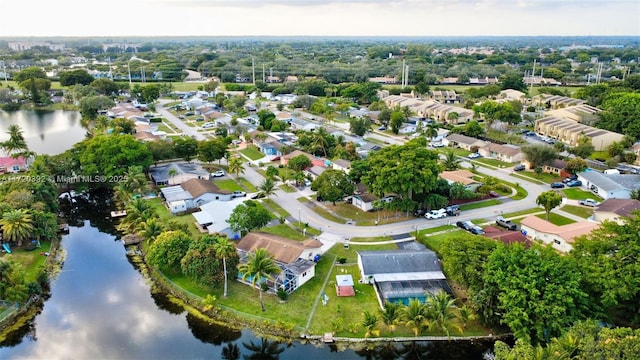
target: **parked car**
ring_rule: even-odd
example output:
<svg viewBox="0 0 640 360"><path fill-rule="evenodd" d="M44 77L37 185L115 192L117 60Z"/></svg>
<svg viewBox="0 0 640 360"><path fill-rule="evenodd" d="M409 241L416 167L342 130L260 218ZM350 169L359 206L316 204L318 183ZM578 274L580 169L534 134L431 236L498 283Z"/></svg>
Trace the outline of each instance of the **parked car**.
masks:
<svg viewBox="0 0 640 360"><path fill-rule="evenodd" d="M445 208L445 209L448 216L457 216L459 215L461 211L458 205L452 205Z"/></svg>
<svg viewBox="0 0 640 360"><path fill-rule="evenodd" d="M251 196L251 199L256 199L265 198L265 194L262 192L258 192Z"/></svg>
<svg viewBox="0 0 640 360"><path fill-rule="evenodd" d="M515 223L510 220L507 220L502 217L503 216L498 216L496 220L496 224L509 230L518 230L518 224Z"/></svg>
<svg viewBox="0 0 640 360"><path fill-rule="evenodd" d="M579 203L580 205L592 207L596 207L600 205L600 203L593 199L586 199L584 200L580 200Z"/></svg>
<svg viewBox="0 0 640 360"><path fill-rule="evenodd" d="M468 158L473 159L475 159L480 157L482 156L478 153L472 153L468 155Z"/></svg>
<svg viewBox="0 0 640 360"><path fill-rule="evenodd" d="M572 180L566 183L567 188L568 187L575 187L583 185L581 184L583 183L579 180Z"/></svg>
<svg viewBox="0 0 640 360"><path fill-rule="evenodd" d="M211 176L214 177L221 177L225 176L225 172L222 170L218 170L216 171L211 173Z"/></svg>
<svg viewBox="0 0 640 360"><path fill-rule="evenodd" d="M500 196L499 193L498 193L495 191L490 191L489 194L490 197L494 197L495 198Z"/></svg>
<svg viewBox="0 0 640 360"><path fill-rule="evenodd" d="M444 209L440 209L438 210L432 210L429 212L425 214L425 218L430 219L436 219L443 218L447 216L446 210Z"/></svg>
<svg viewBox="0 0 640 360"><path fill-rule="evenodd" d="M246 192L235 190L237 191L233 191L232 196L232 198L242 197L246 197Z"/></svg>
<svg viewBox="0 0 640 360"><path fill-rule="evenodd" d="M553 182L555 183L551 183L550 187L553 189L560 188L564 188L565 186L566 185L560 182Z"/></svg>
<svg viewBox="0 0 640 360"><path fill-rule="evenodd" d="M280 156L275 156L269 161L280 161L281 157L280 159Z"/></svg>
<svg viewBox="0 0 640 360"><path fill-rule="evenodd" d="M416 209L413 214L414 216L419 217L425 216L425 215L427 211L424 209Z"/></svg>
<svg viewBox="0 0 640 360"><path fill-rule="evenodd" d="M215 123L211 122L206 122L208 123L204 123L201 127L204 129L208 128L212 128L215 127Z"/></svg>
<svg viewBox="0 0 640 360"><path fill-rule="evenodd" d="M526 170L526 166L523 164L519 164L514 167L514 171L522 171Z"/></svg>
<svg viewBox="0 0 640 360"><path fill-rule="evenodd" d="M577 180L577 176L576 175L572 175L572 176L564 178L562 181L562 183L566 183L565 184L571 181L576 180Z"/></svg>
<svg viewBox="0 0 640 360"><path fill-rule="evenodd" d="M467 221L461 222L460 221L456 223L457 226L473 234L479 235L484 234L483 230L480 226L476 225L470 221Z"/></svg>
<svg viewBox="0 0 640 360"><path fill-rule="evenodd" d="M385 126L381 126L377 129L380 131L385 131L386 129L386 127Z"/></svg>
<svg viewBox="0 0 640 360"><path fill-rule="evenodd" d="M435 142L437 143L433 143L432 146L432 147L437 148L445 147L443 146L445 145L441 142Z"/></svg>

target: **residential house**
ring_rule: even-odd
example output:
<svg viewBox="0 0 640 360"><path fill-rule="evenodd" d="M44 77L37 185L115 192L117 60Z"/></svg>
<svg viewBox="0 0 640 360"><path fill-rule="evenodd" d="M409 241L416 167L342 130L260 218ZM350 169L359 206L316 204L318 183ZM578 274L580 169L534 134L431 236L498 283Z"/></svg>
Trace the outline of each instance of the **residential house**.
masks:
<svg viewBox="0 0 640 360"><path fill-rule="evenodd" d="M640 201L635 199L619 199L611 198L603 201L594 211L594 220L601 223L605 221L613 221L621 224L623 223L622 219L632 216L638 216L633 213L639 211L640 211Z"/></svg>
<svg viewBox="0 0 640 360"><path fill-rule="evenodd" d="M640 175L632 174L604 174L597 171L586 171L577 174L578 180L580 180L585 188L596 194L605 200L613 198L622 199L630 199L631 191L640 189Z"/></svg>
<svg viewBox="0 0 640 360"><path fill-rule="evenodd" d="M311 162L312 166L320 166L324 167L326 162L322 159L318 158L313 155L303 151L299 150L296 150L288 154L281 156L281 163L283 166L287 166L290 159L291 159L297 156L303 155L307 157Z"/></svg>
<svg viewBox="0 0 640 360"><path fill-rule="evenodd" d="M523 159L524 155L519 146L508 144L503 145L494 143L488 143L488 144L478 149L479 154L486 158L490 158L499 160L504 162L513 163L519 162Z"/></svg>
<svg viewBox="0 0 640 360"><path fill-rule="evenodd" d="M565 170L567 163L566 161L559 159L555 159L550 164L542 166L542 171L549 174L556 175L562 178L572 175L565 171Z"/></svg>
<svg viewBox="0 0 640 360"><path fill-rule="evenodd" d="M0 174L11 173L15 173L22 172L28 170L29 166L28 165L28 161L25 157L21 156L14 158L10 156L6 156L4 157L0 157Z"/></svg>
<svg viewBox="0 0 640 360"><path fill-rule="evenodd" d="M338 170L340 170L348 174L351 168L351 161L343 159L337 159L332 162L332 168Z"/></svg>
<svg viewBox="0 0 640 360"><path fill-rule="evenodd" d="M474 152L478 149L482 148L488 144L488 142L461 134L449 134L446 138L442 139L442 144L446 146L453 147L458 147L470 151Z"/></svg>
<svg viewBox="0 0 640 360"><path fill-rule="evenodd" d="M233 230L227 221L230 217L234 208L248 199L248 197L239 197L228 201L214 201L200 205L200 211L190 214L194 217L196 225L202 233L216 234L217 233L226 235L230 239L240 239L240 232Z"/></svg>
<svg viewBox="0 0 640 360"><path fill-rule="evenodd" d="M505 89L505 90L500 91L499 98L504 99L508 101L515 100L520 101L522 102L525 98L526 94L520 91L512 89Z"/></svg>
<svg viewBox="0 0 640 360"><path fill-rule="evenodd" d="M204 204L215 200L224 201L232 200L231 191L219 189L212 181L201 179L190 179L179 185L165 187L161 189L162 196L165 200L166 204L170 211L174 214L187 211L194 208L197 208Z"/></svg>
<svg viewBox="0 0 640 360"><path fill-rule="evenodd" d="M366 185L362 183L358 183L355 187L355 191L353 195L345 198L345 201L350 203L354 206L358 208L363 211L372 211L376 209L374 205L377 201L384 202L388 202L392 201L396 196L392 195L385 196L381 198L369 192L369 191Z"/></svg>
<svg viewBox="0 0 640 360"><path fill-rule="evenodd" d="M529 248L532 242L519 230L506 230L497 226L490 225L483 228L484 233L483 236L499 241L506 245L518 243L524 244L525 248Z"/></svg>
<svg viewBox="0 0 640 360"><path fill-rule="evenodd" d="M548 116L535 121L535 131L541 135L556 139L564 143L569 146L576 146L581 138L585 137L589 138L596 151L606 150L613 142L618 142L622 140L624 135L610 131L596 128L567 119L563 119L552 116Z"/></svg>
<svg viewBox="0 0 640 360"><path fill-rule="evenodd" d="M397 82L397 78L395 77L371 77L373 78L369 78L369 82L372 82L382 84L396 84Z"/></svg>
<svg viewBox="0 0 640 360"><path fill-rule="evenodd" d="M259 150L264 154L268 156L279 156L283 155L281 150L285 145L277 141L273 140L266 142L259 142L258 145Z"/></svg>
<svg viewBox="0 0 640 360"><path fill-rule="evenodd" d="M319 125L303 119L298 118L294 118L289 121L291 126L291 130L296 131L296 130L313 131L319 127Z"/></svg>
<svg viewBox="0 0 640 360"><path fill-rule="evenodd" d="M150 168L149 171L155 185L161 186L166 185L178 185L190 179L200 179L209 180L210 176L209 172L202 168L200 164L181 162L174 162L168 164L160 165Z"/></svg>
<svg viewBox="0 0 640 360"><path fill-rule="evenodd" d="M639 164L640 166L640 142L636 142L638 143L633 144L631 148L631 150L635 155L636 153L636 159L635 164Z"/></svg>
<svg viewBox="0 0 640 360"><path fill-rule="evenodd" d="M526 76L522 78L525 84L525 85L529 86L533 85L542 86L558 86L562 85L562 83L552 78L546 78L539 76Z"/></svg>
<svg viewBox="0 0 640 360"><path fill-rule="evenodd" d="M453 171L444 171L438 175L439 177L447 181L449 184L458 183L462 184L467 190L473 191L477 190L478 187L482 185L482 183L473 179L475 175L471 172L467 170L457 170Z"/></svg>
<svg viewBox="0 0 640 360"><path fill-rule="evenodd" d="M429 92L429 98L438 102L445 104L451 104L460 102L460 95L455 92L456 91L450 90L433 90Z"/></svg>
<svg viewBox="0 0 640 360"><path fill-rule="evenodd" d="M546 114L548 116L553 116L558 118L562 118L575 121L581 123L589 125L593 124L598 118L597 114L602 110L595 107L591 106L587 104L580 104L576 105L547 111Z"/></svg>
<svg viewBox="0 0 640 360"><path fill-rule="evenodd" d="M318 178L326 169L324 166L319 166L315 165L305 170L304 171L304 172L307 176L311 178L312 181Z"/></svg>
<svg viewBox="0 0 640 360"><path fill-rule="evenodd" d="M586 101L581 99L577 99L564 96L553 95L547 94L540 94L532 98L533 105L538 106L543 106L547 108L553 109L557 109L567 107L578 105L586 103Z"/></svg>
<svg viewBox="0 0 640 360"><path fill-rule="evenodd" d="M472 85L494 85L498 83L499 79L496 77L486 77L484 78L473 77L469 78L469 84Z"/></svg>
<svg viewBox="0 0 640 360"><path fill-rule="evenodd" d="M190 193L185 190L179 185L172 186L168 186L161 189L161 196L164 200L167 207L172 214L177 214L185 212L190 209L194 208L193 203L193 199Z"/></svg>
<svg viewBox="0 0 640 360"><path fill-rule="evenodd" d="M590 221L580 221L560 226L554 224L538 217L534 215L529 215L521 221L521 225L522 233L531 239L540 241L545 244L550 245L555 249L561 252L566 253L572 250L572 244L575 238L589 233L601 225Z"/></svg>
<svg viewBox="0 0 640 360"><path fill-rule="evenodd" d="M428 295L433 295L442 290L452 295L451 290L447 283L446 278L440 266L440 262L435 253L425 248L421 250L412 249L361 251L357 251L357 262L363 281L373 285L376 292L377 298L381 307L387 302L397 302L407 305L413 298L425 302Z"/></svg>
<svg viewBox="0 0 640 360"><path fill-rule="evenodd" d="M287 239L277 235L259 232L250 232L243 237L236 245L240 259L240 263L246 263L248 254L254 252L258 249L265 249L273 258L282 271L275 277L273 281L266 281L270 289L274 292L281 288L290 294L298 288L314 277L316 261L319 257L322 243L313 239L308 239L303 242ZM240 280L243 274L238 274Z"/></svg>

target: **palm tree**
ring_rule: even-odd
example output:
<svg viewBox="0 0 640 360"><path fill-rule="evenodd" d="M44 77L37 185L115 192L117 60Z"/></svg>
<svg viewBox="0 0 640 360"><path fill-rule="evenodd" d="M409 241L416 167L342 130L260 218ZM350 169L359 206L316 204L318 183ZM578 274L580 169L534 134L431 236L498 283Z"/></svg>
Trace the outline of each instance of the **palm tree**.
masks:
<svg viewBox="0 0 640 360"><path fill-rule="evenodd" d="M254 252L248 254L246 263L240 264L238 268L242 275L241 279L244 281L250 280L251 285L254 287L258 285L260 301L262 311L265 311L263 299L262 280L269 280L273 279L273 275L280 273L281 269L277 265L270 254L263 248L259 248Z"/></svg>
<svg viewBox="0 0 640 360"><path fill-rule="evenodd" d="M149 243L155 240L157 236L161 234L165 230L163 224L159 222L157 218L150 218L143 222L138 224L137 228L138 230L138 234L141 236Z"/></svg>
<svg viewBox="0 0 640 360"><path fill-rule="evenodd" d="M222 258L223 262L224 280L224 288L223 297L227 297L227 290L228 286L227 283L228 279L227 273L226 258L234 254L236 251L235 245L231 242L230 242L228 238L224 236L217 236L216 241L213 245L217 258Z"/></svg>
<svg viewBox="0 0 640 360"><path fill-rule="evenodd" d="M317 129L313 136L311 143L311 145L314 149L321 148L323 152L325 159L327 156L327 152L326 150L329 145L326 138L327 132L324 128L320 127L322 128Z"/></svg>
<svg viewBox="0 0 640 360"><path fill-rule="evenodd" d="M27 157L33 154L29 150L23 135L23 132L20 126L15 124L11 124L8 129L7 134L9 134L9 139L5 141L0 143L0 148L6 153L12 157L17 158L21 156Z"/></svg>
<svg viewBox="0 0 640 360"><path fill-rule="evenodd" d="M266 178L260 185L258 188L265 196L268 199L271 195L275 195L276 187L275 181L271 178Z"/></svg>
<svg viewBox="0 0 640 360"><path fill-rule="evenodd" d="M237 179L238 178L240 173L244 173L245 171L242 160L240 157L231 157L228 161L228 171L235 174Z"/></svg>
<svg viewBox="0 0 640 360"><path fill-rule="evenodd" d="M148 188L148 184L147 179L143 171L141 166L130 166L124 176L124 187L130 192L135 195L140 195L146 192ZM171 170L177 170L172 168Z"/></svg>
<svg viewBox="0 0 640 360"><path fill-rule="evenodd" d="M438 133L438 124L434 123L428 124L426 128L424 130L424 135L429 138L430 141L434 139L433 138L437 137Z"/></svg>
<svg viewBox="0 0 640 360"><path fill-rule="evenodd" d="M443 166L444 164L445 170L446 170L450 171L458 169L460 166L460 160L457 156L453 151L447 151L445 155L445 157L442 161Z"/></svg>
<svg viewBox="0 0 640 360"><path fill-rule="evenodd" d="M279 354L281 354L285 349L279 346L279 343L262 338L260 344L254 344L252 340L250 343L242 343L245 348L253 352L252 354L244 356L244 359L251 360L275 360L279 359Z"/></svg>
<svg viewBox="0 0 640 360"><path fill-rule="evenodd" d="M450 321L455 318L455 300L447 293L441 289L434 295L428 297L425 304L425 310L427 318L432 326L435 326L446 333L448 337L450 336L449 327Z"/></svg>
<svg viewBox="0 0 640 360"><path fill-rule="evenodd" d="M118 226L118 230L130 232L135 230L139 223L144 222L151 218L155 215L151 206L147 201L141 198L130 201L125 208L126 212L126 216L121 222Z"/></svg>
<svg viewBox="0 0 640 360"><path fill-rule="evenodd" d="M396 325L399 323L401 314L401 307L400 303L394 302L385 302L382 310L380 310L381 319L391 332L395 331Z"/></svg>
<svg viewBox="0 0 640 360"><path fill-rule="evenodd" d="M425 314L425 309L422 303L417 299L411 299L408 305L403 308L402 310L405 321L406 326L412 328L416 336L420 335L427 324L427 320Z"/></svg>
<svg viewBox="0 0 640 360"><path fill-rule="evenodd" d="M462 322L462 330L466 329L467 323L472 320L473 320L477 317L476 316L473 312L473 311L469 306L465 305L458 309L458 316L457 314L458 319Z"/></svg>
<svg viewBox="0 0 640 360"><path fill-rule="evenodd" d="M240 359L240 352L239 348L236 344L230 343L227 344L227 345L223 347L221 354L222 355L222 359L227 360L236 360Z"/></svg>
<svg viewBox="0 0 640 360"><path fill-rule="evenodd" d="M379 320L376 314L372 313L367 310L363 311L364 319L362 322L362 325L365 329L365 338L369 337L371 335L375 335L375 336L379 335L379 330L375 329L377 325Z"/></svg>
<svg viewBox="0 0 640 360"><path fill-rule="evenodd" d="M33 223L33 219L30 213L28 213L26 209L16 209L5 212L0 220L0 224L3 230L4 239L17 242L17 246L22 246L22 242L30 236L35 230Z"/></svg>
<svg viewBox="0 0 640 360"><path fill-rule="evenodd" d="M168 172L168 175L170 178L171 179L179 174L178 170L174 167L171 167ZM170 182L173 183L173 182L174 181Z"/></svg>

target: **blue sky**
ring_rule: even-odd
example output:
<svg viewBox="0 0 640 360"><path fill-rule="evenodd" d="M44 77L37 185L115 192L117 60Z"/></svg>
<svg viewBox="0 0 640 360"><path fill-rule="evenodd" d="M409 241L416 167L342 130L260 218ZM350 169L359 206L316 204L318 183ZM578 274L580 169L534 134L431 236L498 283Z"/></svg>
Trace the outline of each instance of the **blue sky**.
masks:
<svg viewBox="0 0 640 360"><path fill-rule="evenodd" d="M0 36L232 36L255 35L290 36L302 35L333 36L393 36L538 35L640 35L640 1L636 0L397 0L347 0L343 1L325 0L113 0L96 2L83 0L1 0L0 11L3 15L0 24Z"/></svg>

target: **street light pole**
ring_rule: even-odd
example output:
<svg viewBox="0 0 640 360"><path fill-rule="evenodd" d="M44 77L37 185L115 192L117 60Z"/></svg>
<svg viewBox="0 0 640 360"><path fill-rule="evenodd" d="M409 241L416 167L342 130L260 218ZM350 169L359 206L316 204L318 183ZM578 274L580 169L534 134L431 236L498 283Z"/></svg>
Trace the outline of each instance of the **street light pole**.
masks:
<svg viewBox="0 0 640 360"><path fill-rule="evenodd" d="M301 225L301 210L299 206L298 209L298 222L299 222L298 226L299 228L303 227Z"/></svg>
<svg viewBox="0 0 640 360"><path fill-rule="evenodd" d="M413 226L415 227L415 240L418 241L418 227L417 225Z"/></svg>

